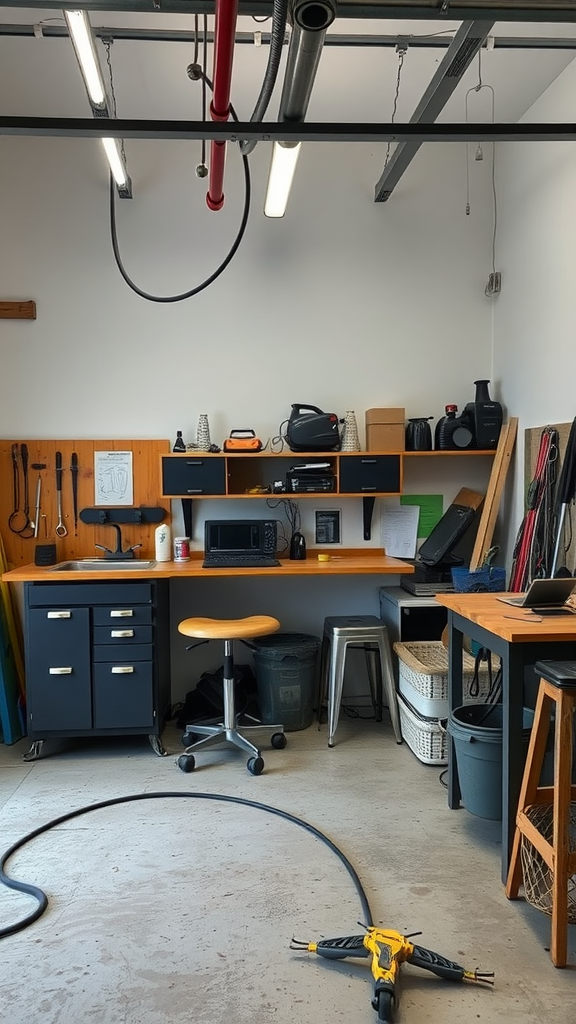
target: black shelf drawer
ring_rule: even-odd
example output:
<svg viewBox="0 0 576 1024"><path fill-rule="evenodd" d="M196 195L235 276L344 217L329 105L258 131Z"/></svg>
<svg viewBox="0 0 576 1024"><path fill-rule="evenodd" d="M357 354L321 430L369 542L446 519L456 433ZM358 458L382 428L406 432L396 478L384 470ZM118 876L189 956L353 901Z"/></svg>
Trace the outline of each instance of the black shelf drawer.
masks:
<svg viewBox="0 0 576 1024"><path fill-rule="evenodd" d="M401 476L400 457L396 455L386 455L372 456L368 454L341 457L339 461L339 493L357 493L361 494L382 493L399 493Z"/></svg>
<svg viewBox="0 0 576 1024"><path fill-rule="evenodd" d="M162 458L162 492L164 496L226 495L226 472L225 459L192 454L188 456L166 456Z"/></svg>

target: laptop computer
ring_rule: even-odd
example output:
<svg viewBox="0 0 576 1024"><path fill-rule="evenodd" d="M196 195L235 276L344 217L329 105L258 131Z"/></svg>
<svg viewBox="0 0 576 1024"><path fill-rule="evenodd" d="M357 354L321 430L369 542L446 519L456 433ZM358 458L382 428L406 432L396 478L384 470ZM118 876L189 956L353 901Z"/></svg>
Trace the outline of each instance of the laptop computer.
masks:
<svg viewBox="0 0 576 1024"><path fill-rule="evenodd" d="M535 579L525 594L507 597L500 596L498 600L516 607L535 609L575 611L565 604L576 586L576 578L566 577Z"/></svg>

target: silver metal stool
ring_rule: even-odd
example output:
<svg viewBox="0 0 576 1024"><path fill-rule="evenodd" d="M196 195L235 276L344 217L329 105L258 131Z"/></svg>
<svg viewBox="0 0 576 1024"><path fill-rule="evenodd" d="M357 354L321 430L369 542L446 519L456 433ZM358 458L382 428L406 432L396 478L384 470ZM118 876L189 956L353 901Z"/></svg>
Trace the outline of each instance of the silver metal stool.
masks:
<svg viewBox="0 0 576 1024"><path fill-rule="evenodd" d="M402 739L391 655L386 625L375 615L357 616L334 616L325 618L321 655L320 678L320 691L318 703L318 721L320 717L323 700L327 693L328 701L328 746L332 748L338 723L343 688L346 653L349 646L364 647L372 698L377 720L381 720L383 684L385 688L392 723L397 743L401 743Z"/></svg>

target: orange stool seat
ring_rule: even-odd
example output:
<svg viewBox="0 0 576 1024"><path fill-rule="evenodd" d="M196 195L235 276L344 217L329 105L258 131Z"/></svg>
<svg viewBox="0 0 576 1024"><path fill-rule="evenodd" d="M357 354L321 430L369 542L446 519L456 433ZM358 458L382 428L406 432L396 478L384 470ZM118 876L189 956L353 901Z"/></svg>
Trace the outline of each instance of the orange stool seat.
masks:
<svg viewBox="0 0 576 1024"><path fill-rule="evenodd" d="M183 740L194 740L187 745L186 751L178 759L178 767L185 772L192 772L196 766L195 752L218 744L225 743L240 748L250 755L246 766L252 775L260 775L265 767L258 744L252 741L266 737L274 748L281 749L286 746L286 739L282 725L264 725L248 715L243 716L256 724L240 726L239 720L242 716L235 708L233 642L247 640L276 632L280 627L279 621L272 616L254 615L237 619L217 619L205 617L188 618L179 623L178 631L186 636L198 638L200 642L215 640L224 640L223 691L224 712L222 721L215 724L190 723L186 725Z"/></svg>

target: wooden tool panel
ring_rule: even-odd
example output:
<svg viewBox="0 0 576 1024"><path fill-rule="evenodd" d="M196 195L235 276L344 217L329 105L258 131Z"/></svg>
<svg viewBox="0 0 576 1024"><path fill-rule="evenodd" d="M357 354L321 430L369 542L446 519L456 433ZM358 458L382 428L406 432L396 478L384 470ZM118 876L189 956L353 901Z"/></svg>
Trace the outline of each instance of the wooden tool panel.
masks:
<svg viewBox="0 0 576 1024"><path fill-rule="evenodd" d="M98 543L114 550L116 546L116 531L105 525L87 525L80 520L79 513L84 507L95 507L94 453L98 451L132 451L133 506L161 507L166 510L166 520L170 521L170 502L161 498L160 456L171 451L169 440L33 440L18 440L0 440L0 531L5 547L8 564L15 567L33 562L36 545L56 543L57 561L103 554L94 545ZM18 535L10 528L9 521L14 508L12 445L17 444L21 448L22 442L28 447L28 516L34 523L37 482L41 478L41 503L38 534L37 538ZM141 543L136 557L154 558L154 524L142 523L121 526L123 549ZM57 522L56 451L62 452L62 519L67 531L66 536L58 538L55 533ZM78 470L77 476L78 522L74 521L73 495L71 466L73 453L77 454ZM24 487L21 461L19 457L20 510L24 508ZM32 469L33 464L46 465L43 469ZM20 526L20 520L14 520L14 526ZM113 507L98 504L99 508Z"/></svg>

